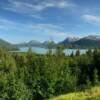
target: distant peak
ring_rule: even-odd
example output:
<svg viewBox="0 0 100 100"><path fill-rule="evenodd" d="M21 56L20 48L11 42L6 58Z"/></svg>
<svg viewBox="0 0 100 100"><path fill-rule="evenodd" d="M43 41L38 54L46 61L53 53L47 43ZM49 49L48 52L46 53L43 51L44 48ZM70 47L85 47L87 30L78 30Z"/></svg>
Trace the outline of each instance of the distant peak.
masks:
<svg viewBox="0 0 100 100"><path fill-rule="evenodd" d="M33 40L29 41L29 43L40 43L40 42L36 40Z"/></svg>
<svg viewBox="0 0 100 100"><path fill-rule="evenodd" d="M86 38L84 39L96 40L100 40L100 36L98 35L89 35L83 38Z"/></svg>
<svg viewBox="0 0 100 100"><path fill-rule="evenodd" d="M69 42L73 42L79 40L79 37L68 37L64 40L68 40Z"/></svg>

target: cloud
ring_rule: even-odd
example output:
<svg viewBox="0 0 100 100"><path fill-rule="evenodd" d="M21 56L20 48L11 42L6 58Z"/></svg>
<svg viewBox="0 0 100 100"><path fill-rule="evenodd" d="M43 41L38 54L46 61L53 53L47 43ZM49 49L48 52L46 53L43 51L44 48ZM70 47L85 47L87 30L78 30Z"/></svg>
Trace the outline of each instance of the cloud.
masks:
<svg viewBox="0 0 100 100"><path fill-rule="evenodd" d="M5 39L6 37L10 42L14 43L26 41L29 41L33 39L34 40L43 41L47 40L51 38L57 42L62 39L63 39L67 36L66 32L63 31L63 27L62 26L48 23L31 23L33 22L29 23L23 23L25 24L17 22L3 18L0 17L0 33L1 35L2 33L1 38ZM12 38L12 41L9 39Z"/></svg>
<svg viewBox="0 0 100 100"><path fill-rule="evenodd" d="M41 19L41 15L40 17L39 12L40 12L49 8L56 8L61 9L74 7L76 5L70 2L68 1L70 0L45 0L41 1L37 0L39 2L35 2L35 0L31 0L31 2L30 2L26 0L8 0L8 2L5 6L5 3L4 5L0 5L2 8L3 9L19 13L29 15L32 17ZM25 2L26 1L28 2Z"/></svg>
<svg viewBox="0 0 100 100"><path fill-rule="evenodd" d="M91 15L85 14L87 15L83 15L82 18L87 22L91 24L100 25L100 16Z"/></svg>
<svg viewBox="0 0 100 100"><path fill-rule="evenodd" d="M2 18L0 18L0 26L3 26L1 27L5 26L9 26L8 27L3 27L5 28L5 29L9 27L13 28L15 27L19 29L24 28L31 29L44 30L48 29L51 30L56 30L64 28L63 27L59 25L51 24L50 24L46 23L48 24L44 23L46 24L40 23L23 23L25 24L16 22L6 19Z"/></svg>
<svg viewBox="0 0 100 100"><path fill-rule="evenodd" d="M51 35L49 32L49 36L50 35L58 37L61 36L61 37L65 37L66 35L66 33L64 32L53 32Z"/></svg>
<svg viewBox="0 0 100 100"><path fill-rule="evenodd" d="M20 33L25 34L23 33L31 34L33 36L35 34L39 36L45 36L48 37L46 36L57 37L62 37L60 36L64 37L66 34L62 31L58 31L63 29L63 27L59 25L50 24L36 23L38 24L34 23L27 23L25 24L12 21L7 19L1 18L0 19L0 27L1 31L4 30L2 31L8 33L13 32L14 35L14 32L17 32L17 34L22 34Z"/></svg>
<svg viewBox="0 0 100 100"><path fill-rule="evenodd" d="M29 27L35 29L39 30L37 29L44 30L48 30L46 29L53 30L58 30L63 29L63 27L59 25L49 24L37 23L39 24L29 24L28 28Z"/></svg>
<svg viewBox="0 0 100 100"><path fill-rule="evenodd" d="M43 17L41 15L37 14L31 14L30 17L38 19L43 19Z"/></svg>

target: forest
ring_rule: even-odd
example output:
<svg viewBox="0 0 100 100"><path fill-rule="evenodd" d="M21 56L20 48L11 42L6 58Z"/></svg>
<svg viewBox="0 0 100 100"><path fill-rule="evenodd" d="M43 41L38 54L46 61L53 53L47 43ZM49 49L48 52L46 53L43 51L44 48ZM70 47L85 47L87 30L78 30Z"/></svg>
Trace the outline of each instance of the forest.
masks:
<svg viewBox="0 0 100 100"><path fill-rule="evenodd" d="M99 49L89 50L85 53L87 54L80 54L80 52L81 51L77 50L76 54L71 53L73 54L66 56L63 52L63 48L59 46L59 47L56 48L56 52L54 53L52 53L52 49L48 49L48 50L47 54L43 55L39 55L33 52L31 48L25 53L17 52L10 52L4 49L0 48L0 100L47 100L52 97L67 93L79 91L83 91L85 89L90 88L94 86L100 86L100 51Z"/></svg>

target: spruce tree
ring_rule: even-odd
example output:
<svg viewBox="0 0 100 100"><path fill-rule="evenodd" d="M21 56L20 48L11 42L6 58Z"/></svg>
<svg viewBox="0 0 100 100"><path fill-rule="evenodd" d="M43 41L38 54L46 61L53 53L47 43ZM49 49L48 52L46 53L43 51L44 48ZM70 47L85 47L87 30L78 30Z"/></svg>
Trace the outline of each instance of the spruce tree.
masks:
<svg viewBox="0 0 100 100"><path fill-rule="evenodd" d="M93 85L99 85L100 84L98 74L98 70L96 69L94 69L93 78L94 80Z"/></svg>

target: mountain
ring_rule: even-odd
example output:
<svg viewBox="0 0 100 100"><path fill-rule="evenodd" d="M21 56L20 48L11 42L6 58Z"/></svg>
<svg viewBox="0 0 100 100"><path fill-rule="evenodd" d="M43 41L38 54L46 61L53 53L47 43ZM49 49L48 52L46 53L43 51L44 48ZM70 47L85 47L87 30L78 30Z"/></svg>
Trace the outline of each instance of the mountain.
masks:
<svg viewBox="0 0 100 100"><path fill-rule="evenodd" d="M90 35L82 38L74 37L68 37L63 41L62 41L57 44L53 41L44 41L43 43L35 40L32 40L28 42L18 44L15 46L22 47L30 47L35 46L36 47L49 48L47 47L52 48L54 48L58 45L62 45L66 48L93 48L98 47L96 48L100 47L100 36L96 35Z"/></svg>
<svg viewBox="0 0 100 100"><path fill-rule="evenodd" d="M4 48L8 50L18 50L18 48L14 45L2 39L0 39L0 48Z"/></svg>
<svg viewBox="0 0 100 100"><path fill-rule="evenodd" d="M96 35L90 35L79 39L78 38L75 40L70 42L69 40L68 42L68 38L65 42L65 40L61 42L61 45L64 45L65 47L78 48L93 48L98 47L96 48L100 47L100 36ZM73 39L72 38L72 40L73 40Z"/></svg>
<svg viewBox="0 0 100 100"><path fill-rule="evenodd" d="M75 37L67 37L65 40L57 44L63 45L62 44L65 46L70 44L74 42L79 40L81 38Z"/></svg>
<svg viewBox="0 0 100 100"><path fill-rule="evenodd" d="M47 47L51 48L55 48L56 47L56 43L53 41L44 41L42 44L44 47L49 48Z"/></svg>
<svg viewBox="0 0 100 100"><path fill-rule="evenodd" d="M41 42L34 40L32 40L28 42L28 44L33 45L40 45L41 43Z"/></svg>
<svg viewBox="0 0 100 100"><path fill-rule="evenodd" d="M81 38L80 40L76 41L73 43L71 44L79 47L88 48L100 47L100 36L94 35L89 35L89 36Z"/></svg>
<svg viewBox="0 0 100 100"><path fill-rule="evenodd" d="M41 48L42 44L42 43L38 41L34 40L31 40L31 41L18 44L16 44L16 46L21 47L27 47L38 46L36 47L40 46Z"/></svg>
<svg viewBox="0 0 100 100"><path fill-rule="evenodd" d="M34 47L32 46L37 47L48 48L49 42L50 41L44 41L43 43L35 40L31 40L31 41L18 44L16 44L16 46L21 47ZM53 43L52 41L52 47L56 46L55 45L54 41Z"/></svg>
<svg viewBox="0 0 100 100"><path fill-rule="evenodd" d="M93 40L100 40L100 36L98 35L90 35L85 37L84 38L84 39Z"/></svg>

